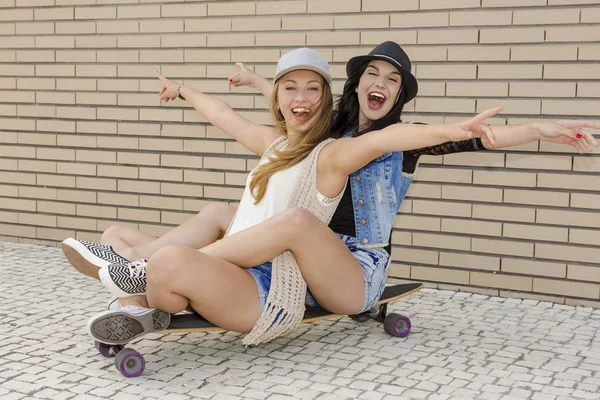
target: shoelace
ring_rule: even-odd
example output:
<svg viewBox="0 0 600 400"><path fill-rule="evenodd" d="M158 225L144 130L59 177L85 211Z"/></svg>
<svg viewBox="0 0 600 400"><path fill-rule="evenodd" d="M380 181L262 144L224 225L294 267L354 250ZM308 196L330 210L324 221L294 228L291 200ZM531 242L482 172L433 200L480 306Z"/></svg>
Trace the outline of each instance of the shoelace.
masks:
<svg viewBox="0 0 600 400"><path fill-rule="evenodd" d="M131 278L145 278L146 276L146 269L147 261L145 260L140 260L129 263L127 266L129 269L129 273Z"/></svg>

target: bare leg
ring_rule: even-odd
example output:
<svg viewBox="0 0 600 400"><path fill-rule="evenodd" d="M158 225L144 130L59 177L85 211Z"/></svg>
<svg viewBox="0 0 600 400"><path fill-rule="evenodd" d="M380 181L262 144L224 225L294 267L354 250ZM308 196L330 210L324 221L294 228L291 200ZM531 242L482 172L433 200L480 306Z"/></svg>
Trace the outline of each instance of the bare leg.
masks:
<svg viewBox="0 0 600 400"><path fill-rule="evenodd" d="M364 303L364 280L362 268L343 242L322 222L304 209L290 209L254 227L233 235L203 249L199 252L192 249L176 246L165 247L154 254L147 267L148 289L148 305L170 312L179 312L189 304L198 312L212 322L227 329L238 330L229 327L238 323L251 328L258 317L259 311L258 293L255 282L249 273L238 267L251 267L272 259L287 249L293 251L301 271L314 297L321 306L333 312L343 314L354 314L362 310ZM140 297L123 299L127 304L142 305ZM253 310L252 317L244 318L236 312L241 308L246 314ZM250 303L240 306L242 300Z"/></svg>
<svg viewBox="0 0 600 400"><path fill-rule="evenodd" d="M149 259L158 249L170 245L179 245L199 249L223 237L235 213L236 208L225 203L211 203L205 207L194 217L158 238L151 236L130 228L118 226L109 227L102 236L101 243L112 245L118 254L131 261L142 259Z"/></svg>

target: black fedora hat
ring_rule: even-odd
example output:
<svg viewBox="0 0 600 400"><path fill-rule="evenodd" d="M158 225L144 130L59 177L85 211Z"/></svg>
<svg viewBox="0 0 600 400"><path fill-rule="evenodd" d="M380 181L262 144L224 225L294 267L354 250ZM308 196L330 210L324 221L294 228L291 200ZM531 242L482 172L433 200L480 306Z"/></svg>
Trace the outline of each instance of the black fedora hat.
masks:
<svg viewBox="0 0 600 400"><path fill-rule="evenodd" d="M358 71L364 63L373 60L383 60L397 67L403 78L405 87L405 103L409 102L417 95L418 89L418 84L416 79L411 72L411 62L408 56L404 51L397 43L390 41L386 41L373 49L368 55L362 56L357 56L350 59L346 67L347 76L349 77Z"/></svg>

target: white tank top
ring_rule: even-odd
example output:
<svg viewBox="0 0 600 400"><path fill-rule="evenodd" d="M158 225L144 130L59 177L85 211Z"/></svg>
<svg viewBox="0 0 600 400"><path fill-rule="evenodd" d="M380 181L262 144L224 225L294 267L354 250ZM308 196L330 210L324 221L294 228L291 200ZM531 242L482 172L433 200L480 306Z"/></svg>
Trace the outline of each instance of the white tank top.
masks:
<svg viewBox="0 0 600 400"><path fill-rule="evenodd" d="M250 191L249 186L254 172L257 167L251 171L247 179L245 189L236 214L228 233L227 236L229 236L263 222L268 219L282 212L288 207L289 201L299 177L308 159L308 157L299 163L287 169L278 171L270 177L265 194L258 204L254 204L255 200ZM317 191L317 198L323 205L334 204L336 199L343 194L343 190L335 199L328 198ZM268 158L264 158L258 165L268 162Z"/></svg>

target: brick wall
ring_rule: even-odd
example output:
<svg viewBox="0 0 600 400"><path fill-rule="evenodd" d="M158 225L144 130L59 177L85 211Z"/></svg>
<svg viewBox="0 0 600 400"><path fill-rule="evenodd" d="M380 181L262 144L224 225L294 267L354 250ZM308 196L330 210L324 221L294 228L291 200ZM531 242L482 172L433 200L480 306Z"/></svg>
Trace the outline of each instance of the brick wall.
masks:
<svg viewBox="0 0 600 400"><path fill-rule="evenodd" d="M494 121L499 124L560 117L600 119L600 0L387 0L197 1L123 0L0 0L0 239L53 245L70 235L97 241L100 232L118 222L158 235L187 219L210 201L238 201L247 173L258 161L181 101L160 105L156 95L160 85L152 73L157 67L167 76L223 98L253 121L269 123L265 100L248 89L231 89L225 78L235 71L234 62L245 62L259 73L270 77L280 53L305 45L315 48L331 62L336 94L342 89L345 62L354 55L366 53L382 40L400 41L414 61L421 94L407 108L406 119L434 122L454 121L499 104L505 107L504 115ZM395 223L392 277L424 280L438 287L597 306L600 302L600 154L582 157L566 148L546 143L535 143L503 151L426 158Z"/></svg>

